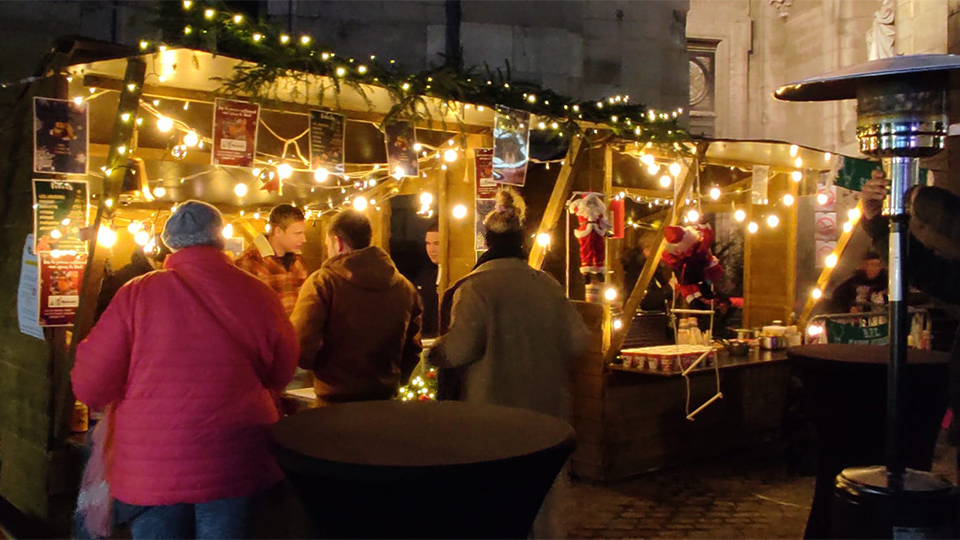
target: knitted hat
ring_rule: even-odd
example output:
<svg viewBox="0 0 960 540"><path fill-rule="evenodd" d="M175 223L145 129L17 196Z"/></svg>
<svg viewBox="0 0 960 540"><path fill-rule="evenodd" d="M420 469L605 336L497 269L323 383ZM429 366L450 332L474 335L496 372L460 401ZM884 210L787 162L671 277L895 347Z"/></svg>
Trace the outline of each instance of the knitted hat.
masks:
<svg viewBox="0 0 960 540"><path fill-rule="evenodd" d="M494 209L484 219L483 224L487 231L500 234L512 232L522 232L525 218L525 202L517 192L510 188L503 188L496 193Z"/></svg>
<svg viewBox="0 0 960 540"><path fill-rule="evenodd" d="M223 249L224 243L221 233L223 226L223 218L218 209L206 203L194 200L189 200L179 205L166 222L162 236L163 242L174 252L191 246L206 245Z"/></svg>

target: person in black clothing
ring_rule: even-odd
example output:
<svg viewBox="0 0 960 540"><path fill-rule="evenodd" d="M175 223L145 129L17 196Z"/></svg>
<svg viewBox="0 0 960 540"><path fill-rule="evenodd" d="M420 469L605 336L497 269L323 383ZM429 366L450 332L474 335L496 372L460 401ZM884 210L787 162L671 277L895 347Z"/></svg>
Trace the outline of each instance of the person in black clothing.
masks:
<svg viewBox="0 0 960 540"><path fill-rule="evenodd" d="M437 222L433 221L428 227L425 236L425 250L429 260L426 264L421 267L413 282L419 293L423 304L423 310L421 336L425 338L433 338L439 336L439 302L437 288L439 270L440 236Z"/></svg>
<svg viewBox="0 0 960 540"><path fill-rule="evenodd" d="M832 296L832 309L837 313L857 313L882 310L887 302L887 291L888 277L880 256L876 251L869 250L862 260L861 267L853 275L837 286Z"/></svg>
<svg viewBox="0 0 960 540"><path fill-rule="evenodd" d="M130 262L116 271L108 274L102 281L100 292L98 296L94 320L98 320L120 288L129 281L136 277L161 268L166 257L171 252L161 241L155 251L148 256L140 246L132 253Z"/></svg>

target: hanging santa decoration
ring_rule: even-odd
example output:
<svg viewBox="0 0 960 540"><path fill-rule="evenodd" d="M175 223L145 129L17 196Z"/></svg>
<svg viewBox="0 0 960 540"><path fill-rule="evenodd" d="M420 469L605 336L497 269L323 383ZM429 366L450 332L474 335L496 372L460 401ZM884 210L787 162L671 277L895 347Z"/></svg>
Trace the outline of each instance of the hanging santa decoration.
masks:
<svg viewBox="0 0 960 540"><path fill-rule="evenodd" d="M578 218L578 226L574 233L579 242L580 250L580 271L583 275L586 286L586 301L600 301L601 295L601 288L606 271L605 250L605 238L612 228L605 215L606 207L601 194L594 192L588 192L573 201L569 207L570 212Z"/></svg>
<svg viewBox="0 0 960 540"><path fill-rule="evenodd" d="M674 271L677 284L677 293L690 305L702 301L711 300L714 296L713 285L723 277L724 270L718 259L712 254L711 247L715 234L709 225L697 224L685 227L667 226L664 234L666 243L662 257L665 264Z"/></svg>

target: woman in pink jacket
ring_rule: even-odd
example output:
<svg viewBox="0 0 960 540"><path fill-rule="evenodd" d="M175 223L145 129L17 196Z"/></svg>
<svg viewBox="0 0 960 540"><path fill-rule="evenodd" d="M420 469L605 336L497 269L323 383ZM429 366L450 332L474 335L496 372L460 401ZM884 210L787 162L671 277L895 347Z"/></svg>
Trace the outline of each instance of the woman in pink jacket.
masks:
<svg viewBox="0 0 960 540"><path fill-rule="evenodd" d="M231 538L244 537L250 497L277 484L283 477L268 448L269 428L279 419L273 396L291 381L299 352L295 334L275 293L262 282L232 265L222 251L222 217L216 208L195 200L180 205L167 222L161 239L174 252L165 262L164 269L138 277L121 288L87 338L78 347L71 381L77 398L96 410L113 404L112 445L107 455L107 477L113 497L140 512L130 525L135 538Z"/></svg>

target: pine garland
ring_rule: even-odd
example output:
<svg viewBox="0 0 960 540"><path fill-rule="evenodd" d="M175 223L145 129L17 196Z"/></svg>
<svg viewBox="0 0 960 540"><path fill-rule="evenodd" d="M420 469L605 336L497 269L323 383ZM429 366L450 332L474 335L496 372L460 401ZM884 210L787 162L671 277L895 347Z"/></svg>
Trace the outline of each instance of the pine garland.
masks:
<svg viewBox="0 0 960 540"><path fill-rule="evenodd" d="M275 25L262 21L249 21L242 15L229 12L222 2L161 2L154 25L162 34L163 42L141 41L140 46L144 52L157 51L162 46L182 46L249 61L236 67L232 77L221 80L223 92L230 95L242 95L261 103L277 102L277 83L281 78L303 82L321 75L330 86L315 89L322 106L323 95L332 85L336 102L330 108L339 109L339 95L345 85L366 98L364 85L380 86L389 92L393 105L385 116L384 123L397 120L430 121L428 99L435 98L454 106L455 102L489 107L504 106L530 112L538 117L535 128L552 130L555 136L586 135L585 126L607 132L627 140L680 149L690 137L676 122L680 111L658 112L619 96L601 101L576 101L535 84L513 81L508 64L506 71L475 68L455 68L448 65L432 67L417 73L405 72L391 60L389 64L344 58L316 44L313 38L303 35L288 35Z"/></svg>

